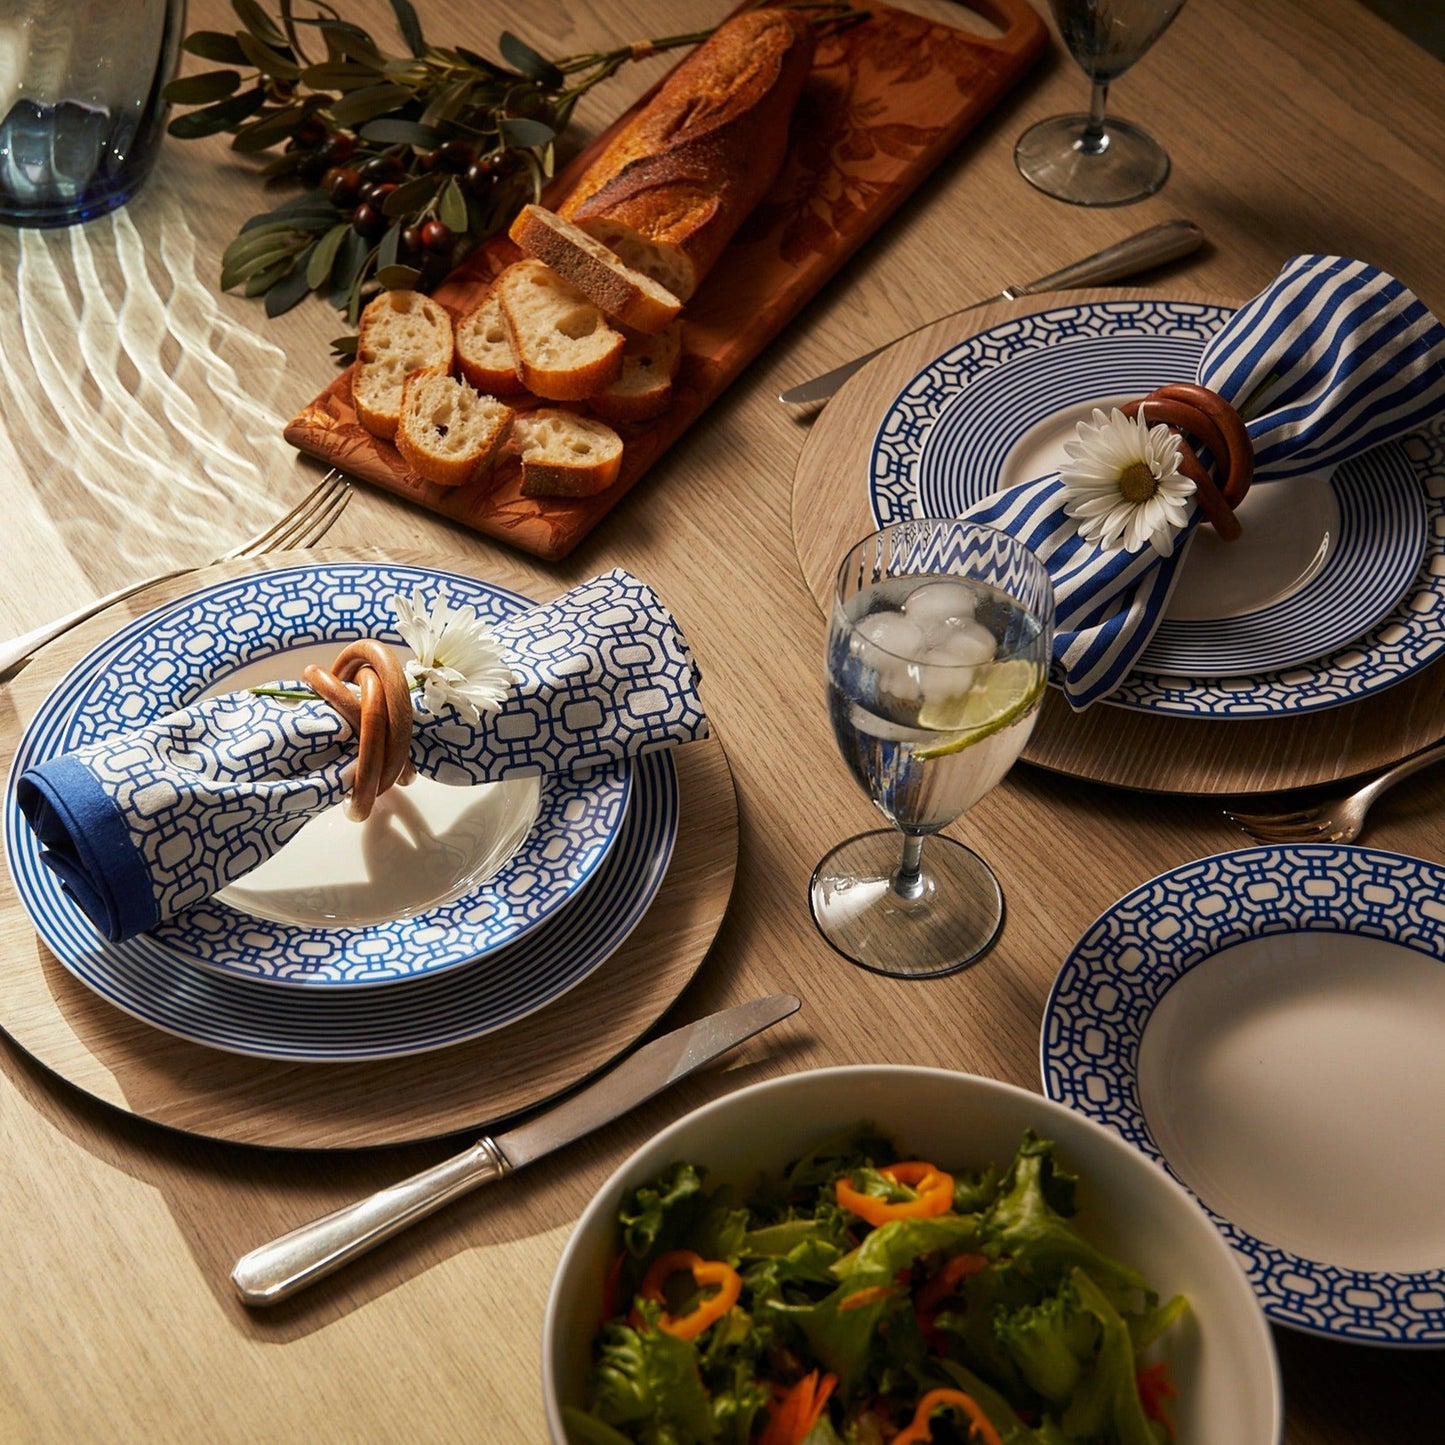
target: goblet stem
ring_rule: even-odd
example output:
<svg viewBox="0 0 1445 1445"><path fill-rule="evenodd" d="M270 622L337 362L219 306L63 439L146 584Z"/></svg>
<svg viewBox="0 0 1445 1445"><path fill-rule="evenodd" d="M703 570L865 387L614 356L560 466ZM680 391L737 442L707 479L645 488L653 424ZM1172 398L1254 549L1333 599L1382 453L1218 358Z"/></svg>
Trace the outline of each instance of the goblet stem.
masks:
<svg viewBox="0 0 1445 1445"><path fill-rule="evenodd" d="M1089 117L1076 144L1076 149L1084 155L1099 155L1107 148L1108 140L1105 134L1105 118L1108 88L1108 83L1095 81L1092 85L1092 90Z"/></svg>
<svg viewBox="0 0 1445 1445"><path fill-rule="evenodd" d="M904 901L913 902L920 898L926 890L921 868L921 857L924 839L922 835L910 835L904 834L903 853L898 870L894 873L890 881L893 892Z"/></svg>

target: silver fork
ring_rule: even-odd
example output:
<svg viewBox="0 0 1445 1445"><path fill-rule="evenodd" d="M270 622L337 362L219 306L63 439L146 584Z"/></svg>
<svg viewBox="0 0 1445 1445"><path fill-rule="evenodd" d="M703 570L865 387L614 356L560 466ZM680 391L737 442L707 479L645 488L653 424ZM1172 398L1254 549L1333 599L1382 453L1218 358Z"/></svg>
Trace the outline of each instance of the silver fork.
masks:
<svg viewBox="0 0 1445 1445"><path fill-rule="evenodd" d="M1323 800L1313 807L1277 813L1255 814L1226 810L1223 816L1255 840L1268 843L1352 842L1360 836L1368 810L1381 796L1405 778L1445 758L1445 740L1421 751L1393 766L1353 792Z"/></svg>
<svg viewBox="0 0 1445 1445"><path fill-rule="evenodd" d="M214 558L211 563L183 567L129 584L74 611L0 646L0 677L27 660L43 646L104 609L158 583L201 570L203 566L277 550L309 546L320 540L338 519L352 496L349 482L334 468L289 512L261 532Z"/></svg>

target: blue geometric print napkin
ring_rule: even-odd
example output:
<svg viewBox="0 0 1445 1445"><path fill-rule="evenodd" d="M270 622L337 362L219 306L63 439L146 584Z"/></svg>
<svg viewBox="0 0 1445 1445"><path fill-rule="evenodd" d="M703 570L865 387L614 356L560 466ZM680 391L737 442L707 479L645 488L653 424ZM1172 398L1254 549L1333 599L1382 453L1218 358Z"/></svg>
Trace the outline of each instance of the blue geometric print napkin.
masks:
<svg viewBox="0 0 1445 1445"><path fill-rule="evenodd" d="M1445 329L1403 283L1367 263L1338 257L1307 255L1292 258L1269 287L1237 311L1205 347L1194 381L1226 398L1244 417L1254 449L1254 484L1262 484L1331 467L1418 426L1445 405ZM1195 504L1169 558L1152 551L1106 551L1083 540L1063 509L1061 478L1056 473L1003 490L963 514L1007 531L1036 551L1051 573L1055 594L1054 679L1078 711L1112 693L1128 674L1161 620L1201 514Z"/></svg>
<svg viewBox="0 0 1445 1445"><path fill-rule="evenodd" d="M356 757L355 736L348 723L323 701L290 701L244 692L206 699L138 730L122 733L27 769L18 782L17 802L43 846L43 858L97 929L113 943L133 936L216 892L272 856L312 817L346 798ZM500 709L471 724L455 711L416 714L410 756L418 771L447 784L468 785L522 776L584 769L706 736L709 727L696 690L697 672L684 636L649 587L617 569L493 626L516 681Z"/></svg>

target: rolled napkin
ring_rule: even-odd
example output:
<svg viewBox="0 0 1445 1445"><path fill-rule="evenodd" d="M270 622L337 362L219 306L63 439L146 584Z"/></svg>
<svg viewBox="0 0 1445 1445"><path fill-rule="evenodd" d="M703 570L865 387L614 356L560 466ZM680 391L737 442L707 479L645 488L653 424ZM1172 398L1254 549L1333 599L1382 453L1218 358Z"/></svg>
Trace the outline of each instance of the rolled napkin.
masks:
<svg viewBox="0 0 1445 1445"><path fill-rule="evenodd" d="M1367 263L1338 257L1309 255L1292 258L1269 287L1235 313L1205 347L1194 381L1233 406L1243 419L1253 448L1253 482L1257 485L1327 469L1419 426L1445 405L1445 329L1403 283ZM1144 506L1108 509L1106 497L1055 473L1008 488L968 509L964 516L1004 529L1033 549L1051 572L1055 595L1054 679L1079 711L1113 692L1131 670L1162 618L1201 515L1192 481L1164 488ZM1100 477L1123 443L1129 421L1097 413L1068 448L1077 468ZM1153 451L1156 477L1179 453L1164 424L1150 426L1147 402L1132 445Z"/></svg>
<svg viewBox="0 0 1445 1445"><path fill-rule="evenodd" d="M358 770L358 730L322 697L296 697L284 680L278 687L209 698L134 731L124 732L32 767L17 780L17 803L43 846L42 857L96 928L113 943L132 937L220 890L272 856L311 818L347 798ZM446 784L467 785L586 769L708 735L693 659L678 626L648 586L616 569L486 629L470 608L448 609L444 590L429 610L420 594L394 600L402 631L417 656L406 667L414 711L409 757L416 770Z"/></svg>

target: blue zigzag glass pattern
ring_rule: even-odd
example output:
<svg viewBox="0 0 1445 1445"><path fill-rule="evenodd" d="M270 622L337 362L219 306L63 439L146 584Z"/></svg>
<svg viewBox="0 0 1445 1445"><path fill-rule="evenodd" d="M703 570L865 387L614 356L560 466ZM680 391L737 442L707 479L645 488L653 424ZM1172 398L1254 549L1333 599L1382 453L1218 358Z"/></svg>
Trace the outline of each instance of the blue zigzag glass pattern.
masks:
<svg viewBox="0 0 1445 1445"><path fill-rule="evenodd" d="M1335 495L1342 500L1340 552L1307 587L1245 620L1175 629L1166 620L1140 667L1106 700L1113 705L1170 715L1224 718L1303 713L1337 706L1402 681L1445 650L1445 423L1445 418L1428 428L1341 466ZM1040 355L1057 354L1040 395L1062 388L1062 403L1078 399L1079 380L1068 373L1073 362L1110 356L1104 392L1142 394L1164 380L1179 379L1233 310L1224 307L1173 301L1119 301L1057 308L1010 321L968 338L923 369L898 394L877 430L869 464L869 500L878 526L921 515L955 515L989 491L1006 446L1021 433L1013 418L996 415L1013 367L1045 367ZM1242 666L1226 675L1186 676L1180 647L1229 648ZM1310 659L1286 665L1273 645L1279 638L1304 639ZM1030 386L1027 415L1035 423L1040 402ZM980 409L973 409L967 389L980 382Z"/></svg>
<svg viewBox="0 0 1445 1445"><path fill-rule="evenodd" d="M1151 1132L1141 1100L1139 1062L1145 1029L1168 992L1199 965L1237 944L1274 935L1311 932L1350 933L1403 946L1445 966L1445 866L1354 845L1251 848L1183 865L1144 884L1114 904L1086 932L1062 966L1046 1004L1039 1045L1045 1094L1106 1125L1179 1178ZM1320 1335L1393 1346L1437 1347L1445 1343L1445 1267L1408 1272L1343 1267L1309 1258L1261 1239L1200 1201L1240 1257L1267 1315L1277 1323Z"/></svg>

